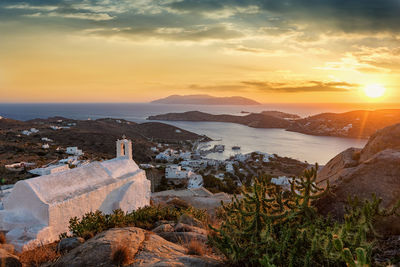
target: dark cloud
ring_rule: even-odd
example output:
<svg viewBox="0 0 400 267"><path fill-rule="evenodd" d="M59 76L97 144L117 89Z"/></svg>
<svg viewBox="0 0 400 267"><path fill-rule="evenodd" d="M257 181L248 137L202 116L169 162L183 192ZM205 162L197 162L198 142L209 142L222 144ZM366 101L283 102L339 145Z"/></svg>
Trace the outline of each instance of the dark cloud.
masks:
<svg viewBox="0 0 400 267"><path fill-rule="evenodd" d="M261 91L270 92L292 93L305 92L346 92L359 86L358 85L345 82L332 82L310 81L306 82L299 85L291 85L284 83L274 83L255 81L245 81L241 83L246 85L257 89Z"/></svg>
<svg viewBox="0 0 400 267"><path fill-rule="evenodd" d="M110 35L122 35L135 38L140 35L147 37L163 38L169 40L189 40L198 41L211 39L218 40L239 38L246 34L276 36L294 32L298 33L296 37L296 42L314 42L319 40L321 34L330 35L338 31L347 32L390 32L397 33L400 29L400 0L287 0L283 1L273 0L198 0L164 1L160 0L148 1L108 0L87 0L83 1L73 0L1 0L0 5L0 21L29 21L33 23L46 22L47 27L59 28L79 31L87 29L98 28L97 34ZM161 34L159 28L182 28L181 32L166 31Z"/></svg>
<svg viewBox="0 0 400 267"><path fill-rule="evenodd" d="M180 11L193 12L208 12L235 6L255 5L267 13L258 14L266 19L270 16L290 20L294 23L307 23L311 24L312 28L324 28L325 31L329 27L349 32L365 31L371 32L384 30L398 32L400 23L400 1L396 0L287 0L283 1L271 0L249 0L245 1L233 0L203 1L195 0L183 0L183 1L171 3L170 7Z"/></svg>
<svg viewBox="0 0 400 267"><path fill-rule="evenodd" d="M185 0L181 1L173 2L168 6L176 10L190 12L202 12L213 11L224 8L228 3L230 1L221 1L205 0L201 1L197 0Z"/></svg>

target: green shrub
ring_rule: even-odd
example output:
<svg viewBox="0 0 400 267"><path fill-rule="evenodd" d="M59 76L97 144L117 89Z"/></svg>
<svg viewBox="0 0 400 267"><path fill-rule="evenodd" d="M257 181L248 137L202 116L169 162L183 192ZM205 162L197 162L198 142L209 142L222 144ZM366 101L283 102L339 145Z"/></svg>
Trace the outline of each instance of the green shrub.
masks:
<svg viewBox="0 0 400 267"><path fill-rule="evenodd" d="M233 180L230 173L226 174L225 175L225 179L221 180L212 175L209 175L203 176L203 183L204 187L214 193L223 192L230 194L239 193L240 191L238 185L237 187Z"/></svg>
<svg viewBox="0 0 400 267"><path fill-rule="evenodd" d="M188 214L203 222L207 222L208 216L206 211L197 209L190 207L184 209L168 206L146 206L130 213L126 213L119 209L114 211L112 214L105 214L100 211L86 213L82 218L75 217L70 219L69 224L69 229L73 236L76 236L88 239L103 231L113 228L133 226L150 230L155 227L155 223L161 220L176 221L183 214ZM68 235L64 232L59 238L63 238Z"/></svg>
<svg viewBox="0 0 400 267"><path fill-rule="evenodd" d="M256 179L250 191L244 191L241 198L234 197L232 203L224 205L218 214L222 222L219 228L209 227L213 230L209 236L209 242L225 255L230 265L242 266L343 266L357 262L353 259L363 256L362 265L371 260L374 235L373 224L375 216L385 216L395 211L387 212L379 210L380 201L374 197L372 201L362 203L356 199L351 201L351 207L347 211L344 222L340 223L319 215L314 207L313 202L329 191L329 184L326 189L318 188L315 184L318 166L304 172L303 176L297 178L292 181L290 191L283 191L280 187L270 183L268 177ZM354 262L350 261L350 255Z"/></svg>

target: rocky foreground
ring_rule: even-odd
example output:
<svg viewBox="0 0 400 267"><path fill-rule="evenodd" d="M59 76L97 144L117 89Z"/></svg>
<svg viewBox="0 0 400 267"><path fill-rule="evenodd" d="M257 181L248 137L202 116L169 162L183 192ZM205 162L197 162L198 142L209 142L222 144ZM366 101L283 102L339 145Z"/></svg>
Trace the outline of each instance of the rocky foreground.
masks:
<svg viewBox="0 0 400 267"><path fill-rule="evenodd" d="M120 264L124 266L221 266L221 259L214 256L209 256L189 255L196 252L177 243L181 239L183 243L188 244L194 240L202 244L197 246L202 246L203 242L196 239L207 238L204 234L206 231L201 228L180 223L174 226L171 224L162 224L152 231L147 231L140 228L133 227L121 228L115 228L99 234L93 238L82 244L76 243L77 247L71 250L59 258L54 264L50 265L56 267L107 266L117 266ZM77 238L72 238L61 243L72 243ZM175 241L175 243L168 241L163 237Z"/></svg>
<svg viewBox="0 0 400 267"><path fill-rule="evenodd" d="M372 136L366 146L362 149L351 148L341 153L334 158L319 172L318 181L320 185L324 185L329 181L332 188L332 194L320 200L318 204L320 211L326 214L330 213L335 216L341 218L344 214L348 196L352 197L356 196L361 200L370 199L373 194L382 199L382 207L389 209L393 207L400 198L400 123L378 131ZM383 233L400 235L400 217L396 216L391 216L380 223L380 229Z"/></svg>
<svg viewBox="0 0 400 267"><path fill-rule="evenodd" d="M159 221L151 231L136 227L113 228L102 232L87 240L80 237L69 237L61 239L60 242L40 247L36 249L19 253L15 253L13 246L6 244L0 244L0 261L9 267L28 266L66 267L127 266L199 266L223 266L223 260L221 256L216 254L206 245L208 232L204 223L184 213L177 221Z"/></svg>

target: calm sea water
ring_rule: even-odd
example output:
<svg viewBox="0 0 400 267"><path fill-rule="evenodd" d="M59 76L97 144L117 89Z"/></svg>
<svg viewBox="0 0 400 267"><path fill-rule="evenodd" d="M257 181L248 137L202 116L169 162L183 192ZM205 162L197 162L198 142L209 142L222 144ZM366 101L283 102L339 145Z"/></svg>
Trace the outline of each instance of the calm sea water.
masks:
<svg viewBox="0 0 400 267"><path fill-rule="evenodd" d="M381 107L364 104L343 104L339 105L315 104L269 104L257 106L216 106L182 105L166 105L142 103L133 103L129 104L0 104L0 116L21 120L27 120L37 118L45 118L53 116L61 116L74 119L93 119L109 117L114 118L120 118L140 123L146 121L147 116L171 112L181 112L193 110L197 110L215 114L232 114L239 115L241 111L258 112L265 110L276 110L295 113L301 116L307 116L323 112L343 112L358 109L373 109ZM218 141L210 142L210 145L223 144L227 147L224 153L215 153L208 156L218 159L222 159L234 154L231 147L238 144L241 148L240 153L246 153L254 151L260 151L270 153L275 153L281 156L286 156L312 163L326 164L330 159L342 151L350 147L363 147L367 141L348 138L327 137L313 136L290 132L280 129L257 129L237 124L213 122L164 122L200 134L204 134ZM385 106L385 108L396 108L400 106L393 103L393 106Z"/></svg>

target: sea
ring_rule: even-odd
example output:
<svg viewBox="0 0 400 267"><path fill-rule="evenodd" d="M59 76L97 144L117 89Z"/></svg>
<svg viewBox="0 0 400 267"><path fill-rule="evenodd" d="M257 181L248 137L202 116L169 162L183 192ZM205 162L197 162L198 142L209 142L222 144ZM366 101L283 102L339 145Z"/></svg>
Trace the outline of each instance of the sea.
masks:
<svg viewBox="0 0 400 267"><path fill-rule="evenodd" d="M200 111L215 114L247 115L242 112L259 112L267 110L275 110L297 114L304 117L326 112L343 112L362 109L399 108L400 104L388 104L384 105L363 103L359 104L279 104L275 103L252 106L231 106L181 105L142 103L36 103L0 103L0 116L20 120L28 120L36 118L46 118L56 116L80 120L106 118L118 118L140 123L149 122L145 119L149 116L173 112ZM211 147L217 144L225 144L225 152L208 154L208 158L225 159L237 153L246 153L258 151L296 159L312 164L317 163L324 165L337 154L350 147L363 147L368 140L360 139L335 137L315 136L286 131L282 129L258 129L232 123L210 122L188 122L180 121L174 122L162 121L165 123L212 138L214 141L201 145L205 147ZM233 151L232 146L239 146L241 150Z"/></svg>

